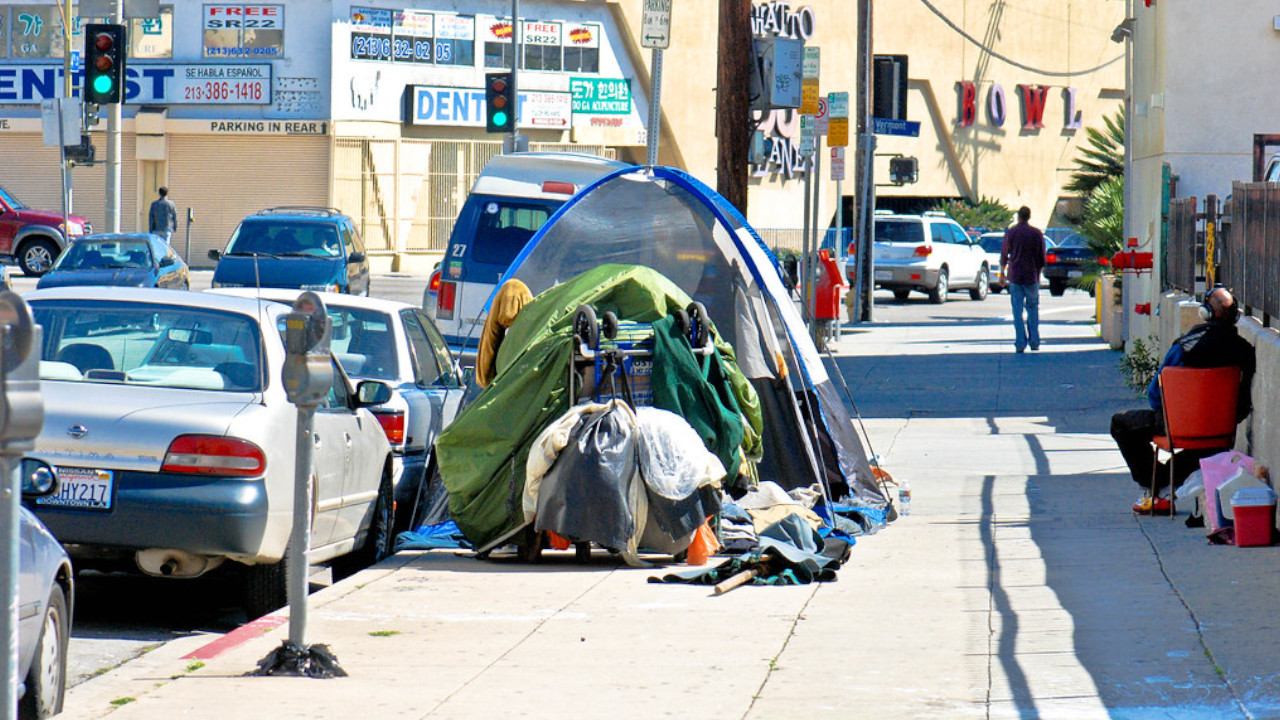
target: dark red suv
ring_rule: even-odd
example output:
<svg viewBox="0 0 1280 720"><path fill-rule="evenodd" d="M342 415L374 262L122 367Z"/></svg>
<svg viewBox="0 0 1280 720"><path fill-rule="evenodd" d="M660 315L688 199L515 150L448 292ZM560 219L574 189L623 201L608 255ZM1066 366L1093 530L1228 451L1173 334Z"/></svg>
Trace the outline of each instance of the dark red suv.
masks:
<svg viewBox="0 0 1280 720"><path fill-rule="evenodd" d="M60 213L29 208L0 186L0 254L14 257L25 275L38 277L48 272L66 243L66 236L75 237L92 232L91 224L84 218L72 215L67 218L67 234L62 233L63 218Z"/></svg>

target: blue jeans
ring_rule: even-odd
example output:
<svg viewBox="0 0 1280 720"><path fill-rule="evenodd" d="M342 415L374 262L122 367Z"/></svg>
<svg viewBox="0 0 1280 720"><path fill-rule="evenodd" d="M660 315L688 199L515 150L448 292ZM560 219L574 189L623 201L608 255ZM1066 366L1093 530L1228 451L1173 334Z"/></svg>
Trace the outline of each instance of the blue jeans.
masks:
<svg viewBox="0 0 1280 720"><path fill-rule="evenodd" d="M1022 351L1029 343L1034 350L1040 345L1040 339L1038 323L1039 289L1039 283L1031 284L1010 284L1009 289L1012 306L1013 320L1015 332L1015 346L1018 351ZM1026 317L1024 322L1024 307Z"/></svg>

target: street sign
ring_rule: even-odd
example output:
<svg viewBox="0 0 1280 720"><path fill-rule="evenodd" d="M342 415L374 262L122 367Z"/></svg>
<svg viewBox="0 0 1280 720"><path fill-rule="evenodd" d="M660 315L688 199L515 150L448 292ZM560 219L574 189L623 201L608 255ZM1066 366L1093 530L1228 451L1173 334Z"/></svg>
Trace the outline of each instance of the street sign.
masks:
<svg viewBox="0 0 1280 720"><path fill-rule="evenodd" d="M819 89L820 48L814 47L804 47L802 70L802 87L801 110L802 114L816 115L818 111Z"/></svg>
<svg viewBox="0 0 1280 720"><path fill-rule="evenodd" d="M830 109L829 129L827 134L829 147L844 147L848 145L849 128L848 111L848 100L849 94L845 92L828 93L827 99Z"/></svg>
<svg viewBox="0 0 1280 720"><path fill-rule="evenodd" d="M818 111L815 117L815 134L818 136L824 136L828 134L829 104L826 99L819 97L818 102Z"/></svg>
<svg viewBox="0 0 1280 720"><path fill-rule="evenodd" d="M830 147L831 159L830 169L832 181L843 181L845 178L845 147Z"/></svg>
<svg viewBox="0 0 1280 720"><path fill-rule="evenodd" d="M830 116L833 118L848 118L848 111L849 93L845 92L834 92L828 94L827 98L830 108Z"/></svg>
<svg viewBox="0 0 1280 720"><path fill-rule="evenodd" d="M669 45L672 0L644 0L642 18L641 47L655 49L667 49Z"/></svg>
<svg viewBox="0 0 1280 720"><path fill-rule="evenodd" d="M919 137L920 123L916 121L895 120L883 118L872 118L873 130L873 134L884 135L891 135L913 137Z"/></svg>
<svg viewBox="0 0 1280 720"><path fill-rule="evenodd" d="M815 133L814 135L815 121L814 116L810 115L801 115L800 122L800 142L798 152L801 157L809 157L813 155L815 151Z"/></svg>

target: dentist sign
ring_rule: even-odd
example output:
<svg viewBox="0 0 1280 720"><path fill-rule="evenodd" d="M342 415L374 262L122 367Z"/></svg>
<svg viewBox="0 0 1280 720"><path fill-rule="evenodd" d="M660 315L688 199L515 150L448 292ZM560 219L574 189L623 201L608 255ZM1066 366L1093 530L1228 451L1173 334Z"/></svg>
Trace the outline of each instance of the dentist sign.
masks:
<svg viewBox="0 0 1280 720"><path fill-rule="evenodd" d="M126 68L126 103L166 105L189 104L224 105L266 105L272 102L272 68L270 64L133 65ZM62 65L25 65L0 65L0 103L38 104L45 100L61 96L64 74ZM83 72L76 72L76 84L83 85Z"/></svg>

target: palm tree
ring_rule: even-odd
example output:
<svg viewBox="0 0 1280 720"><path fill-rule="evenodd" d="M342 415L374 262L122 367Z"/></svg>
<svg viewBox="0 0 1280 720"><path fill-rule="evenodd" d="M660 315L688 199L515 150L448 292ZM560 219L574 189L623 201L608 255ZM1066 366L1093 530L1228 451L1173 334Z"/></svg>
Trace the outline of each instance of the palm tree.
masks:
<svg viewBox="0 0 1280 720"><path fill-rule="evenodd" d="M1103 117L1105 128L1090 127L1086 129L1088 143L1079 148L1080 156L1073 160L1076 166L1064 188L1068 192L1079 196L1087 203L1089 197L1107 178L1124 177L1125 118L1123 107L1112 117Z"/></svg>
<svg viewBox="0 0 1280 720"><path fill-rule="evenodd" d="M1114 270L1101 260L1108 260L1123 248L1124 234L1124 179L1122 175L1105 178L1092 191L1085 202L1081 220L1076 229L1084 238L1095 258L1083 263L1084 275L1074 282L1079 288L1092 289L1100 275Z"/></svg>

